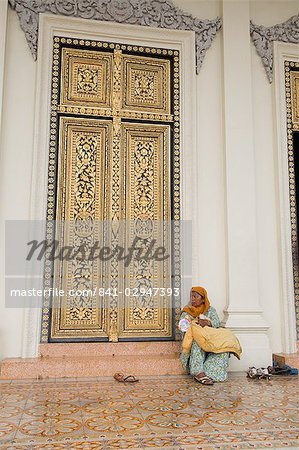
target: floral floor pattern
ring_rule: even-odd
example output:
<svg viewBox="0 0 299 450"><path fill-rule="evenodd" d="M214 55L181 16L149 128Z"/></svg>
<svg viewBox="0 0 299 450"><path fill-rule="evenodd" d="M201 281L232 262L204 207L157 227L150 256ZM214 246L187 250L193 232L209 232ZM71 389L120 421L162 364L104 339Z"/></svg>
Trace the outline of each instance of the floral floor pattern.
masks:
<svg viewBox="0 0 299 450"><path fill-rule="evenodd" d="M63 379L49 380L0 382L0 449L34 450L39 449L53 450L64 449L78 450L149 449L183 450L188 449L238 449L299 448L299 385L297 377L281 377L269 381L247 380L244 374L230 375L228 382L216 384L211 387L200 385L187 376L141 378L138 383L126 384L105 378L89 379Z"/></svg>

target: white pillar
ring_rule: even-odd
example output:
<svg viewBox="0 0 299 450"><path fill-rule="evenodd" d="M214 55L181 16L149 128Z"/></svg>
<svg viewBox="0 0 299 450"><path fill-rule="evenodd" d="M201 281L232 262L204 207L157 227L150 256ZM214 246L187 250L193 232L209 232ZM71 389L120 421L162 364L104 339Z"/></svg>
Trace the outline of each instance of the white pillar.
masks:
<svg viewBox="0 0 299 450"><path fill-rule="evenodd" d="M243 349L243 356L239 362L233 358L231 364L231 370L242 370L251 365L264 367L271 363L271 353L267 334L268 326L262 315L259 296L257 243L256 210L255 169L253 131L252 89L251 72L251 56L249 26L250 22L249 7L249 0L223 0L223 49L224 71L224 102L227 206L227 241L228 263L228 303L225 313L226 326L232 329L240 339Z"/></svg>
<svg viewBox="0 0 299 450"><path fill-rule="evenodd" d="M8 0L4 0L0 1L0 131L1 129L2 107L3 92L4 70L5 49L6 37L7 12L8 4Z"/></svg>

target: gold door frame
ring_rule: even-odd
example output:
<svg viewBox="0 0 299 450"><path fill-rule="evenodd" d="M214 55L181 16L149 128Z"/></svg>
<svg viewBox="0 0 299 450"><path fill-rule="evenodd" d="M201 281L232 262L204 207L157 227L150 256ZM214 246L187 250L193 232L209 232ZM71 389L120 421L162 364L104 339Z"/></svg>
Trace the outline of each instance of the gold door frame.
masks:
<svg viewBox="0 0 299 450"><path fill-rule="evenodd" d="M299 271L298 248L298 232L297 215L296 194L295 173L293 132L299 132L299 63L292 61L285 61L285 87L286 101L287 123L287 137L288 159L289 181L290 206L291 228L292 261L293 263L294 289L297 336L299 336ZM297 184L299 184L299 180L297 180Z"/></svg>
<svg viewBox="0 0 299 450"><path fill-rule="evenodd" d="M98 137L94 144L99 166L103 167L110 162L114 172L119 171L119 160L118 153L132 141L138 131L144 142L151 136L151 145L161 140L168 142L171 149L169 165L171 169L169 177L172 181L171 190L165 194L166 201L171 198L171 217L173 221L172 240L172 288L180 288L180 129L179 52L175 50L135 46L62 37L54 37L53 55L48 187L47 220L47 238L50 242L57 232L57 227L52 221L67 219L63 214L57 217L57 211L63 211L67 197L71 197L72 185L67 191L67 184L62 173L57 173L57 161L62 158L58 167L62 168L72 163L70 159L66 162L58 151L57 139L60 130L60 148L66 148L75 133L79 113L81 124L87 134L91 128ZM159 335L153 335L150 326L144 328L143 332L134 334L134 324L123 308L119 310L117 302L112 300L106 307L104 299L102 316L93 316L96 308L92 306L86 313L88 317L92 317L98 328L94 335L86 325L86 335L81 329L77 336L72 333L71 341L92 340L104 340L108 331L109 339L115 341L116 323L121 319L127 326L119 338L135 340L158 339ZM151 68L152 83L158 83L171 76L173 80L171 99L166 88L157 89L152 96L144 98L141 106L129 87L133 76L142 76L144 62ZM69 341L67 332L59 335L59 330L55 328L61 314L66 314L61 308L53 308L55 300L49 293L44 300L41 342L51 341L60 342ZM173 298L172 324L164 323L164 335L160 336L160 340L178 338L175 325L180 313L180 296ZM58 284L65 283L65 273L55 273L53 264L46 258L45 267L45 289L51 288L53 272ZM82 67L88 63L92 86L92 95L83 93L77 88L79 76L82 82ZM111 220L121 220L121 209L111 197ZM113 184L118 177L113 175L106 183L111 183L111 188L114 193L120 187ZM93 82L94 73L105 85L105 89L99 89L98 84ZM105 150L110 128L112 154ZM117 286L117 277L111 273L111 285ZM105 321L109 321L109 330L102 328ZM84 94L84 106L78 107L78 103L82 98ZM131 192L124 191L124 202ZM170 126L172 130L171 138L168 131ZM164 321L163 314L158 321ZM125 95L121 94L125 85ZM135 124L125 120L135 120ZM96 179L97 173L91 175ZM71 78L77 82L71 83ZM97 56L101 55L101 62ZM65 192L62 196L58 192ZM53 313L56 318L53 322ZM68 154L73 154L69 149Z"/></svg>

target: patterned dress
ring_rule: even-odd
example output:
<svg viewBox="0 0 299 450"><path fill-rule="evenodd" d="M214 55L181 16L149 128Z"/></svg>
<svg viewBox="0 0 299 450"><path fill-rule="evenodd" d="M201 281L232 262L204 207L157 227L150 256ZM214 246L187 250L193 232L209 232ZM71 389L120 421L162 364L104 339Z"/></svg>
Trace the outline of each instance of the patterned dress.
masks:
<svg viewBox="0 0 299 450"><path fill-rule="evenodd" d="M204 371L207 375L215 381L226 381L228 376L227 374L229 361L229 353L226 352L218 354L212 353L207 353L200 348L198 344L194 341L191 348L190 354L181 353L180 358L182 364L185 369L190 375L195 376ZM205 315L211 320L212 327L216 328L220 328L220 320L214 307L210 307ZM182 312L180 320L191 316L186 312Z"/></svg>

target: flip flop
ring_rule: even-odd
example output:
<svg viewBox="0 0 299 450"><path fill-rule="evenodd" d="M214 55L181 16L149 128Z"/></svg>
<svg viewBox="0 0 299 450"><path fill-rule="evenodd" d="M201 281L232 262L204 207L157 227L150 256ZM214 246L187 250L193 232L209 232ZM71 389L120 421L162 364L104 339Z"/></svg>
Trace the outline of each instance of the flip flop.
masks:
<svg viewBox="0 0 299 450"><path fill-rule="evenodd" d="M247 372L247 377L248 377L252 379L257 378L258 376L256 367L252 366L254 367L249 367L249 370Z"/></svg>
<svg viewBox="0 0 299 450"><path fill-rule="evenodd" d="M135 376L131 375L126 376L122 373L115 373L114 375L114 379L119 382L128 382L132 383L140 381Z"/></svg>
<svg viewBox="0 0 299 450"><path fill-rule="evenodd" d="M269 372L268 368L261 368L257 369L257 374L259 379L265 379L270 380L271 378L271 374Z"/></svg>
<svg viewBox="0 0 299 450"><path fill-rule="evenodd" d="M195 377L194 376L194 380L203 385L208 385L210 386L214 384L214 381L210 378L208 376L204 376L199 378Z"/></svg>

